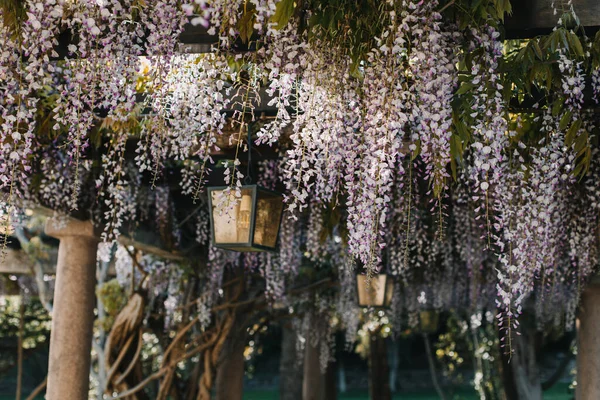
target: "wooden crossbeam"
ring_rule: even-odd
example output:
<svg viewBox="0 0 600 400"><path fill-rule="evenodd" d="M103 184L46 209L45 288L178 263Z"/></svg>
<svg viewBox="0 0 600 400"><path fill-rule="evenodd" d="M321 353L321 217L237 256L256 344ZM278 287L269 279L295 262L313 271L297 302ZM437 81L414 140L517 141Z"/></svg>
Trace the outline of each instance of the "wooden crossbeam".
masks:
<svg viewBox="0 0 600 400"><path fill-rule="evenodd" d="M12 274L16 275L27 274L31 274L33 270L33 266L31 260L27 256L22 250L15 250L9 248L5 250L4 259L0 263L0 274Z"/></svg>
<svg viewBox="0 0 600 400"><path fill-rule="evenodd" d="M551 4L555 2L560 14L560 1L546 0L522 0L512 2L513 11L512 15L506 17L504 26L507 39L529 38L550 33L556 25L559 15L555 15ZM218 36L208 34L207 29L199 25L186 24L180 36L178 51L185 53L202 53L211 52L214 46L218 45ZM591 36L600 30L600 1L594 0L572 0L573 7L587 35ZM65 31L58 38L59 43L56 49L60 60L68 56L68 46L76 41L70 31ZM233 51L241 52L254 50L238 40L233 46Z"/></svg>
<svg viewBox="0 0 600 400"><path fill-rule="evenodd" d="M562 11L562 7L561 3L567 3L555 0L524 0L519 1L511 1L513 9L512 15L507 17L504 25L507 39L522 39L529 38L550 33L556 25ZM582 25L585 29L585 33L589 36L593 36L600 28L600 1L596 0L572 0L573 8ZM558 11L557 15L554 14L553 2Z"/></svg>

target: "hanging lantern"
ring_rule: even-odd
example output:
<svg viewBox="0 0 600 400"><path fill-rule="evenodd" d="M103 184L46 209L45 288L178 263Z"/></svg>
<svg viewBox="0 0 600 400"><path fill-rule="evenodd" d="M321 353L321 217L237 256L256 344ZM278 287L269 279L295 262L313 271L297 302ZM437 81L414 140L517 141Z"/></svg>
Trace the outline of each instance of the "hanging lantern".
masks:
<svg viewBox="0 0 600 400"><path fill-rule="evenodd" d="M212 244L216 247L234 251L247 252L273 251L276 249L280 225L283 212L283 197L280 193L263 188L257 185L245 185L240 188L241 197L236 197L233 190L226 195L228 187L208 187L208 194Z"/></svg>
<svg viewBox="0 0 600 400"><path fill-rule="evenodd" d="M371 278L369 286L367 283L367 276L359 273L356 278L357 280L357 289L359 306L364 307L377 307L386 308L390 306L393 294L394 288L393 280L386 274L376 274Z"/></svg>

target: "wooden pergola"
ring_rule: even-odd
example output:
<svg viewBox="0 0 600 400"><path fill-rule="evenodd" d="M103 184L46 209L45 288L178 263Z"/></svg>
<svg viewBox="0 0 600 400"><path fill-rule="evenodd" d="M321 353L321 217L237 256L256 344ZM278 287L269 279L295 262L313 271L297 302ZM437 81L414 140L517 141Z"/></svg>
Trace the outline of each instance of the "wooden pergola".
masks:
<svg viewBox="0 0 600 400"><path fill-rule="evenodd" d="M63 227L57 228L50 224L45 228L47 234L60 240L56 268L56 282L50 351L47 400L86 399L88 394L91 343L95 302L96 257L99 234L90 221L71 220ZM583 294L579 319L579 340L577 400L600 400L600 308L600 278L593 280ZM557 20L551 9L551 0L526 0L513 3L513 16L505 20L506 38L527 38L551 32ZM205 28L188 24L180 38L180 51L191 53L209 52L218 39L208 34ZM572 0L588 36L600 30L600 0ZM6 262L0 269L4 273L21 273L31 269L26 261L18 251L10 251ZM163 248L159 242L145 243L124 237L127 244L164 257L186 257ZM67 47L72 39L67 31L61 36L57 51L63 59L67 54ZM257 149L262 158L277 158L277 151L266 146ZM269 115L273 109L266 105L267 97L257 109L259 114ZM223 150L214 156L226 158L230 155L225 145ZM252 51L248 47L240 43L238 51Z"/></svg>

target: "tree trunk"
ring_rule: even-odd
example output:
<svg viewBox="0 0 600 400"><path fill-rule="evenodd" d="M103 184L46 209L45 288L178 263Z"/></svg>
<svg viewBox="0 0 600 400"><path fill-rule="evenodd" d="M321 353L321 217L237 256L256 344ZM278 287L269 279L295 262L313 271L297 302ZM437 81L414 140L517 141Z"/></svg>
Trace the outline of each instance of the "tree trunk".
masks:
<svg viewBox="0 0 600 400"><path fill-rule="evenodd" d="M303 400L325 400L325 374L321 373L320 362L320 343L311 343L310 337L307 337L305 347L304 364L303 387ZM315 330L317 324L315 320L316 316L313 314L310 318L309 334Z"/></svg>
<svg viewBox="0 0 600 400"><path fill-rule="evenodd" d="M329 362L325 376L325 400L337 400L337 362Z"/></svg>
<svg viewBox="0 0 600 400"><path fill-rule="evenodd" d="M393 393L397 391L398 369L399 364L398 349L398 342L395 340L391 340L388 344L388 356L390 371L389 375L390 387L391 392Z"/></svg>
<svg viewBox="0 0 600 400"><path fill-rule="evenodd" d="M20 316L19 332L18 341L18 345L17 376L16 400L21 400L22 392L23 368L23 342L24 330L25 310L25 306L23 297L21 295Z"/></svg>
<svg viewBox="0 0 600 400"><path fill-rule="evenodd" d="M519 400L542 400L542 392L540 374L536 358L535 337L535 333L522 328L522 334L514 336L513 341L515 349L511 363L513 363L513 374L518 397Z"/></svg>
<svg viewBox="0 0 600 400"><path fill-rule="evenodd" d="M283 323L282 326L282 341L281 348L280 371L280 400L302 400L302 368L303 362L297 358L296 341L296 333L291 325Z"/></svg>
<svg viewBox="0 0 600 400"><path fill-rule="evenodd" d="M391 394L389 382L389 369L387 359L387 348L385 340L377 332L371 335L369 358L369 388L371 400L391 400Z"/></svg>
<svg viewBox="0 0 600 400"><path fill-rule="evenodd" d="M106 339L106 334L103 324L98 324L98 337L93 341L92 345L96 353L97 371L97 376L98 386L96 389L96 396L98 400L102 400L104 397L104 392L107 386L106 377L107 372L105 362L105 354L104 350ZM97 269L97 283L96 290L100 289L105 282L108 275L108 270L111 262L102 261ZM97 317L100 322L107 316L102 301L97 301Z"/></svg>
<svg viewBox="0 0 600 400"><path fill-rule="evenodd" d="M229 336L226 341L222 351L219 356L217 368L216 385L215 389L216 395L216 400L242 400L243 390L243 383L245 370L244 357L244 352L246 344L245 326L240 326L243 321L242 315L238 315Z"/></svg>
<svg viewBox="0 0 600 400"><path fill-rule="evenodd" d="M346 393L347 391L346 377L344 364L340 361L338 361L338 371L339 387L339 391L342 393Z"/></svg>
<svg viewBox="0 0 600 400"><path fill-rule="evenodd" d="M600 398L600 286L600 279L596 275L582 293L578 322L577 383L577 400L596 400Z"/></svg>
<svg viewBox="0 0 600 400"><path fill-rule="evenodd" d="M427 333L423 333L423 337L425 346L426 354L430 371L431 379L432 379L432 383L438 395L442 400L447 400L437 378L437 372L435 366L435 361L432 354L430 341L429 337Z"/></svg>
<svg viewBox="0 0 600 400"><path fill-rule="evenodd" d="M194 383L199 381L202 371L202 362L196 362L192 373L189 380L190 384L188 384L186 389L187 391L186 396L186 400L195 400L197 395L198 387Z"/></svg>
<svg viewBox="0 0 600 400"><path fill-rule="evenodd" d="M504 398L508 400L519 400L513 369L514 364L511 361L510 355L506 351L504 348L500 348L500 353L502 361L501 368L502 378L504 390Z"/></svg>

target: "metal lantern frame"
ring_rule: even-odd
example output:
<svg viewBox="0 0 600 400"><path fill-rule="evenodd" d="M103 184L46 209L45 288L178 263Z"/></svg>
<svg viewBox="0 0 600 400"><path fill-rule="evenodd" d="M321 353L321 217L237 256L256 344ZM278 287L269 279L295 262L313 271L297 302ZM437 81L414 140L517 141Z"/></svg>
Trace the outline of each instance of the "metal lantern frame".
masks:
<svg viewBox="0 0 600 400"><path fill-rule="evenodd" d="M361 301L360 291L361 292L360 285L366 285L366 275L358 273L356 275L356 287L355 287L358 305L363 308L388 309L390 308L395 288L394 281L391 275L384 273L374 274L371 279L372 281L377 278L381 276L385 276L383 287L383 301L381 305L377 304L364 304ZM371 288L373 284L371 281Z"/></svg>
<svg viewBox="0 0 600 400"><path fill-rule="evenodd" d="M283 217L283 195L279 192L265 188L256 184L248 184L240 187L239 190L250 190L252 198L248 240L244 242L226 243L217 243L215 236L215 226L212 193L216 191L221 191L226 190L229 186L221 186L207 187L210 224L211 244L216 247L234 251L245 252L263 252L267 251L272 252L278 248L281 225ZM267 246L255 243L255 238L256 218L258 213L257 204L260 192L265 193L271 196L281 198L282 208L280 216L277 222L277 232L274 247Z"/></svg>

